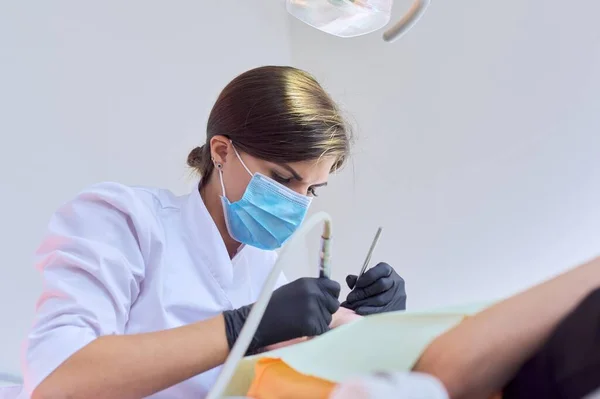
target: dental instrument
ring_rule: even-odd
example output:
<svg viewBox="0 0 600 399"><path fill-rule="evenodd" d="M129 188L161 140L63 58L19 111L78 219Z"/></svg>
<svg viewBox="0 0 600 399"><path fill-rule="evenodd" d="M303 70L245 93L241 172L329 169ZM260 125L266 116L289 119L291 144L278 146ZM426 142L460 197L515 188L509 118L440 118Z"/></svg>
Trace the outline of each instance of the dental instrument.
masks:
<svg viewBox="0 0 600 399"><path fill-rule="evenodd" d="M366 257L360 272L357 277L357 282L359 281L358 280L365 272L371 259L372 254L379 240L380 236L382 232L382 227L379 227L376 233Z"/></svg>
<svg viewBox="0 0 600 399"><path fill-rule="evenodd" d="M331 274L330 258L331 254L331 234L332 228L330 220L324 220L324 226L323 233L321 237L321 247L320 256L319 273L319 277L324 278L330 278Z"/></svg>

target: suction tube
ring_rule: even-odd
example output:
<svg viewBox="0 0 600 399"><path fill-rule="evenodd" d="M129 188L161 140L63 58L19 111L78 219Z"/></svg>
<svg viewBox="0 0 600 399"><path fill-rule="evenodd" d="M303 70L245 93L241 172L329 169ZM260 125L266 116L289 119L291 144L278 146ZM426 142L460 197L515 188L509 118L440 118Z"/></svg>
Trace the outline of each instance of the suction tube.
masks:
<svg viewBox="0 0 600 399"><path fill-rule="evenodd" d="M327 252L326 257L321 253L321 266L325 261L325 266L329 269L329 247L331 238L332 226L332 221L330 215L325 212L320 212L315 214L305 221L302 225L294 234L288 243L283 248L279 256L265 282L263 288L246 321L237 340L224 364L220 373L213 387L206 398L209 399L221 399L230 381L234 374L239 362L244 356L258 327L271 296L274 288L289 254L289 248L293 247L296 242L321 221L325 223L323 238L323 247Z"/></svg>

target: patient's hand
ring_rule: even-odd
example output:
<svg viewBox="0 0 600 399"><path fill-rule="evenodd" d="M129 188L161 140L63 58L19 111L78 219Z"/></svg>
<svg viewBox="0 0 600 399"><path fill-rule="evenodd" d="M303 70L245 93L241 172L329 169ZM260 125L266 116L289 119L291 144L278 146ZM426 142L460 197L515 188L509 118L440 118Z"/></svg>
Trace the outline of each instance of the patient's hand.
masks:
<svg viewBox="0 0 600 399"><path fill-rule="evenodd" d="M265 351L270 351L278 349L297 344L303 342L307 341L310 337L300 337L302 338L298 338L282 342L276 344L270 345L265 348Z"/></svg>
<svg viewBox="0 0 600 399"><path fill-rule="evenodd" d="M330 324L330 328L333 329L345 324L348 324L363 317L359 315L352 310L342 307L340 307L337 312L333 314L332 321Z"/></svg>
<svg viewBox="0 0 600 399"><path fill-rule="evenodd" d="M340 307L338 311L332 315L332 321L329 327L333 329L345 324L348 324L358 319L362 318L362 316L358 315L353 311L346 308ZM301 337L271 345L266 347L264 351L269 351L282 348L303 342L304 342L310 339L310 337Z"/></svg>

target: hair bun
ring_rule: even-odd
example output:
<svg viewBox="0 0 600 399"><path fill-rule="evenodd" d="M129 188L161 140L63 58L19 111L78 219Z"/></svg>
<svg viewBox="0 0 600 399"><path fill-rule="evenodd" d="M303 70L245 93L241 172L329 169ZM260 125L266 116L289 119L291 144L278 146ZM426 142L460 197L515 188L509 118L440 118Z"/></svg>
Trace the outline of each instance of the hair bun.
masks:
<svg viewBox="0 0 600 399"><path fill-rule="evenodd" d="M197 147L191 150L191 151L188 156L187 161L188 166L193 168L197 168L202 166L203 165L204 151L204 144L203 146Z"/></svg>

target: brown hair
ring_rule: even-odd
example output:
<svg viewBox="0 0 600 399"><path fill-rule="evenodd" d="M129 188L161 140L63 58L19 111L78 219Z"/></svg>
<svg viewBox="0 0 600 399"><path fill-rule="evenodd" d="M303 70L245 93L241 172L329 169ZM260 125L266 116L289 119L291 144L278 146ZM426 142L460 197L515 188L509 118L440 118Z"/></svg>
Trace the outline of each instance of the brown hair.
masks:
<svg viewBox="0 0 600 399"><path fill-rule="evenodd" d="M213 136L221 135L231 139L237 149L257 158L277 163L287 163L319 159L324 156L332 156L336 158L332 171L340 168L347 159L351 141L351 133L336 104L313 77L306 72L292 67L280 66L265 66L250 70L238 76L223 89L212 109L208 120L206 141L203 146L194 148L188 156L187 163L201 175L204 183L208 181L214 168L210 151L210 141Z"/></svg>

